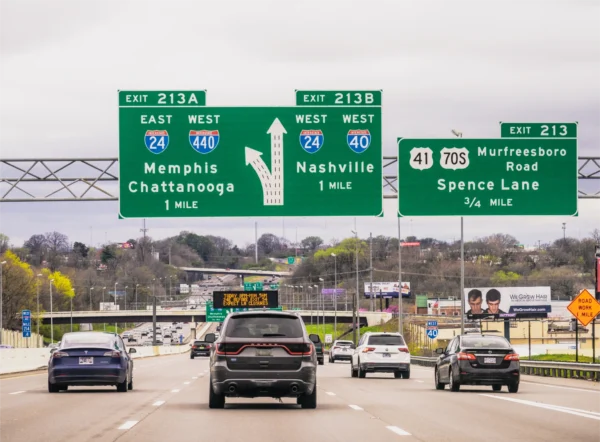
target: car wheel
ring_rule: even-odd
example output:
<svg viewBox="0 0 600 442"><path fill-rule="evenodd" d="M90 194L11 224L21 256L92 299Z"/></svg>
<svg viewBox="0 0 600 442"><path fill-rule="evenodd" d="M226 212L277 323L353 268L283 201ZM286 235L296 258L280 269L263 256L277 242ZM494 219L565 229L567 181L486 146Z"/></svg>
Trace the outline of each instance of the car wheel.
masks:
<svg viewBox="0 0 600 442"><path fill-rule="evenodd" d="M133 375L130 380L130 381L127 386L128 390L133 390Z"/></svg>
<svg viewBox="0 0 600 442"><path fill-rule="evenodd" d="M410 368L409 370L401 372L402 376L402 378L406 379L410 379Z"/></svg>
<svg viewBox="0 0 600 442"><path fill-rule="evenodd" d="M315 385L311 394L298 397L297 402L303 409L316 409L317 407L317 386Z"/></svg>
<svg viewBox="0 0 600 442"><path fill-rule="evenodd" d="M354 368L352 362L352 360L350 364L351 372L351 377L353 378L357 377L357 372Z"/></svg>
<svg viewBox="0 0 600 442"><path fill-rule="evenodd" d="M116 387L118 392L126 392L128 391L127 386L127 375L125 379L122 383L118 383Z"/></svg>
<svg viewBox="0 0 600 442"><path fill-rule="evenodd" d="M335 357L331 357L330 359L330 363L335 363Z"/></svg>
<svg viewBox="0 0 600 442"><path fill-rule="evenodd" d="M68 389L68 385L62 385L59 387L59 391L67 391Z"/></svg>
<svg viewBox="0 0 600 442"><path fill-rule="evenodd" d="M51 393L57 393L60 391L59 388L56 384L51 384L53 383L48 382L48 392Z"/></svg>
<svg viewBox="0 0 600 442"><path fill-rule="evenodd" d="M194 359L194 355L192 353L190 356L190 359Z"/></svg>
<svg viewBox="0 0 600 442"><path fill-rule="evenodd" d="M460 384L459 383L454 381L452 370L451 368L449 371L449 386L450 390L454 392L458 392L460 388Z"/></svg>
<svg viewBox="0 0 600 442"><path fill-rule="evenodd" d="M402 377L402 373L400 371L396 371L395 373L394 371L394 378L396 378L397 379Z"/></svg>
<svg viewBox="0 0 600 442"><path fill-rule="evenodd" d="M320 359L319 361L318 359L318 365L324 365L324 359Z"/></svg>
<svg viewBox="0 0 600 442"><path fill-rule="evenodd" d="M212 380L209 380L209 408L214 409L223 409L225 405L225 396L221 394L221 395L215 393L212 386Z"/></svg>
<svg viewBox="0 0 600 442"><path fill-rule="evenodd" d="M444 390L445 386L445 384L440 382L439 377L439 372L436 368L434 376L435 380L435 388L438 390Z"/></svg>
<svg viewBox="0 0 600 442"><path fill-rule="evenodd" d="M515 382L508 385L508 389L509 393L517 393L519 388L519 383L517 382Z"/></svg>
<svg viewBox="0 0 600 442"><path fill-rule="evenodd" d="M363 371L360 366L360 361L358 361L358 369L357 367L358 373L358 377L361 378L365 378L366 376L366 372Z"/></svg>
<svg viewBox="0 0 600 442"><path fill-rule="evenodd" d="M494 391L500 391L502 387L502 385L492 385L493 392Z"/></svg>

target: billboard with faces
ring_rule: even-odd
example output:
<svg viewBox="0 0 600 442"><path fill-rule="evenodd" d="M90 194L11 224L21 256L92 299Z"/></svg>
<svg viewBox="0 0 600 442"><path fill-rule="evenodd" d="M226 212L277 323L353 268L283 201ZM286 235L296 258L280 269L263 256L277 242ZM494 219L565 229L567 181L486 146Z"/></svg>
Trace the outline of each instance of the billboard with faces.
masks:
<svg viewBox="0 0 600 442"><path fill-rule="evenodd" d="M551 310L551 292L550 287L483 287L479 288L466 288L464 292L465 302L465 313L467 317L475 319L491 317L496 318L513 318L546 317Z"/></svg>

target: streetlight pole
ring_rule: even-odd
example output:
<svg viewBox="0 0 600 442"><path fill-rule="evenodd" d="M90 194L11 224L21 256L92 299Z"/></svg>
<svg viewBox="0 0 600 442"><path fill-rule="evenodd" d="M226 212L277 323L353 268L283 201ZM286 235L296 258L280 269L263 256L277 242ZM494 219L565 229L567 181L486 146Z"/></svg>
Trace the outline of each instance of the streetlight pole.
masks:
<svg viewBox="0 0 600 442"><path fill-rule="evenodd" d="M37 332L38 338L36 339L39 339L39 335L40 315L40 282L39 277L43 276L41 275L43 274L37 274L37 276L38 280L36 286L37 284Z"/></svg>
<svg viewBox="0 0 600 442"><path fill-rule="evenodd" d="M358 253L358 249L359 245L357 231L358 230L351 230L355 237L355 249L356 283L355 309L355 321L354 336L356 344L358 344L360 337L360 327L359 304L359 284ZM354 223L356 228L356 217Z"/></svg>
<svg viewBox="0 0 600 442"><path fill-rule="evenodd" d="M138 308L138 288L140 284L136 284L135 289L135 297L136 307L136 311Z"/></svg>
<svg viewBox="0 0 600 442"><path fill-rule="evenodd" d="M374 309L374 305L373 286L373 269L372 264L373 260L372 247L373 244L372 239L372 233L370 233L370 309L373 313Z"/></svg>
<svg viewBox="0 0 600 442"><path fill-rule="evenodd" d="M322 278L318 278L321 283L321 297L323 316L322 315L323 331L323 339L325 339L326 326L325 325L325 314L324 297L323 293L324 287L324 279ZM317 292L317 301L319 298L319 296ZM316 286L318 292L318 283ZM317 315L319 315L318 309L317 311Z"/></svg>
<svg viewBox="0 0 600 442"><path fill-rule="evenodd" d="M106 287L103 287L102 300L103 307L102 310L104 310L105 306L105 299ZM104 323L104 331L106 331L106 323Z"/></svg>
<svg viewBox="0 0 600 442"><path fill-rule="evenodd" d="M51 314L50 318L51 332L51 344L53 344L53 303L52 288L52 284L54 280L55 279L51 279L49 280L50 300L50 304Z"/></svg>
<svg viewBox="0 0 600 442"><path fill-rule="evenodd" d="M92 290L94 290L94 287L90 287L89 291L90 307L90 311L93 311L93 307L92 294Z"/></svg>
<svg viewBox="0 0 600 442"><path fill-rule="evenodd" d="M70 297L70 331L73 332L73 299L75 295L74 293L72 297Z"/></svg>
<svg viewBox="0 0 600 442"><path fill-rule="evenodd" d="M334 300L334 336L337 340L337 256L334 252L330 255L334 257L334 294L333 292Z"/></svg>
<svg viewBox="0 0 600 442"><path fill-rule="evenodd" d="M3 267L7 262L8 261L4 261L0 262L0 344L2 344L3 340L2 341L3 329Z"/></svg>
<svg viewBox="0 0 600 442"><path fill-rule="evenodd" d="M461 308L461 335L464 334L464 325L465 307L464 284L464 222L464 217L461 216L461 238L460 242L461 264L461 277L460 286ZM452 133L458 138L462 138L463 133L452 129Z"/></svg>

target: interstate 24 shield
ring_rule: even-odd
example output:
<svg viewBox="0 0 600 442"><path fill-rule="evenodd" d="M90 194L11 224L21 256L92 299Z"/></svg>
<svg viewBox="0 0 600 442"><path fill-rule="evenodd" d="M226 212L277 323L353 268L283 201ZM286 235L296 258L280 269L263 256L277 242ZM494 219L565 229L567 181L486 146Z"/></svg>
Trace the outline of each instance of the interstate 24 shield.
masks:
<svg viewBox="0 0 600 442"><path fill-rule="evenodd" d="M311 153L315 153L320 150L323 145L324 141L324 136L322 130L302 130L300 133L300 143L302 147L306 152Z"/></svg>
<svg viewBox="0 0 600 442"><path fill-rule="evenodd" d="M145 145L149 151L155 154L159 154L165 151L168 146L169 142L169 136L167 130L147 130L144 139Z"/></svg>
<svg viewBox="0 0 600 442"><path fill-rule="evenodd" d="M361 153L367 150L371 143L371 135L369 130L349 130L347 137L347 142L350 149L356 153Z"/></svg>
<svg viewBox="0 0 600 442"><path fill-rule="evenodd" d="M220 135L218 130L190 130L189 135L189 141L193 149L199 153L203 154L207 154L215 150L219 142Z"/></svg>

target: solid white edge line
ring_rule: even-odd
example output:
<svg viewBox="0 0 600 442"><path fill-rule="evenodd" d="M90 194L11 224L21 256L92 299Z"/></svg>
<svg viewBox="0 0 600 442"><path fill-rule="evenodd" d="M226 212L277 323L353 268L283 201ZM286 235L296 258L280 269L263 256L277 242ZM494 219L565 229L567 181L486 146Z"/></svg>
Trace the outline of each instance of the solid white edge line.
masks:
<svg viewBox="0 0 600 442"><path fill-rule="evenodd" d="M546 409L574 415L587 418L598 420L600 421L600 416L592 414L584 410L574 409L568 409L560 406L543 403L511 398L507 398L499 396L487 394L479 394L482 396L503 400L544 409Z"/></svg>
<svg viewBox="0 0 600 442"><path fill-rule="evenodd" d="M426 381L420 380L413 380L416 382L420 383L424 383Z"/></svg>
<svg viewBox="0 0 600 442"><path fill-rule="evenodd" d="M177 393L181 390L177 389L174 389L170 391L173 393Z"/></svg>
<svg viewBox="0 0 600 442"><path fill-rule="evenodd" d="M182 383L185 385L189 385L191 383L188 381Z"/></svg>
<svg viewBox="0 0 600 442"><path fill-rule="evenodd" d="M387 426L386 428L391 431L398 435L403 436L410 436L411 434L400 428L396 426Z"/></svg>
<svg viewBox="0 0 600 442"><path fill-rule="evenodd" d="M364 409L357 405L347 405L351 408L357 411L361 411Z"/></svg>
<svg viewBox="0 0 600 442"><path fill-rule="evenodd" d="M15 395L27 392L25 391L15 391L17 392L8 393L11 395Z"/></svg>
<svg viewBox="0 0 600 442"><path fill-rule="evenodd" d="M563 386L554 385L535 382L525 381L520 381L520 383L542 386L552 388L564 389L577 391L600 394L599 390L586 389L573 387Z"/></svg>
<svg viewBox="0 0 600 442"><path fill-rule="evenodd" d="M140 421L127 421L119 427L117 428L120 430L128 430L130 429L138 423Z"/></svg>
<svg viewBox="0 0 600 442"><path fill-rule="evenodd" d="M162 405L166 402L164 401L156 401L156 402L152 404L152 405L157 407Z"/></svg>
<svg viewBox="0 0 600 442"><path fill-rule="evenodd" d="M332 392L326 392L326 394L331 396L335 396L336 394Z"/></svg>

